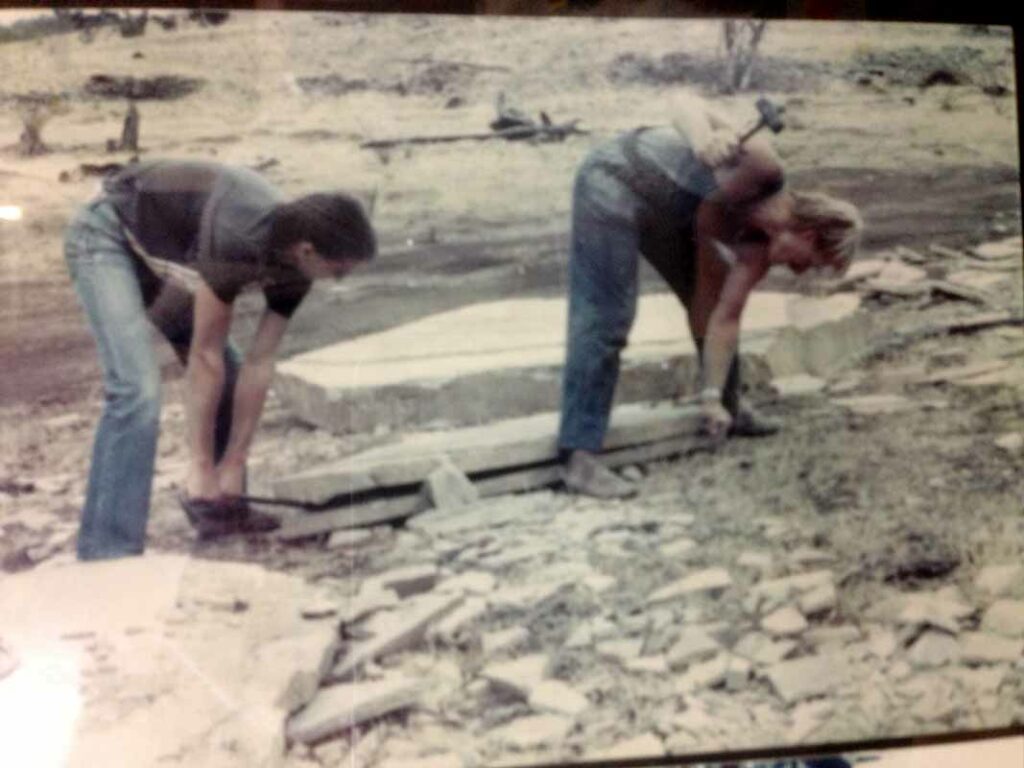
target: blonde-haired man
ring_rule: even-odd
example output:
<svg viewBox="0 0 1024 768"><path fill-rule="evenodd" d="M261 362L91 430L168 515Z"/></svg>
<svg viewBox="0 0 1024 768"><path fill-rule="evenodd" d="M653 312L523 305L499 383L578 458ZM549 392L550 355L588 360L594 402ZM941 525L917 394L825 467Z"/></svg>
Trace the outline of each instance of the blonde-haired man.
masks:
<svg viewBox="0 0 1024 768"><path fill-rule="evenodd" d="M619 358L636 314L640 253L661 274L686 308L690 330L701 357L703 387L700 397L705 431L714 437L767 435L777 430L740 403L738 344L741 316L749 294L775 264L787 266L798 275L815 267L844 272L856 251L863 223L854 205L824 195L792 192L785 187L782 166L767 140L760 136L740 144L739 132L729 119L700 99L690 96L677 102L672 126L634 129L595 148L581 165L575 177L569 283L568 348L564 372L559 446L565 466L564 481L570 491L606 498L631 496L637 489L597 461L607 427L619 369Z"/></svg>

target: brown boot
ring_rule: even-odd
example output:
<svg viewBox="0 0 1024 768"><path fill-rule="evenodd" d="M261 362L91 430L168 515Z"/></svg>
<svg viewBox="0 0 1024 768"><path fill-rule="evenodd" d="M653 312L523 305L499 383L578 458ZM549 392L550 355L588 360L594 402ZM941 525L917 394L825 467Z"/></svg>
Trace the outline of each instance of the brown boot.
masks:
<svg viewBox="0 0 1024 768"><path fill-rule="evenodd" d="M638 491L636 485L622 478L600 463L594 455L586 451L574 450L563 472L563 482L570 492L602 499L617 499L633 497Z"/></svg>

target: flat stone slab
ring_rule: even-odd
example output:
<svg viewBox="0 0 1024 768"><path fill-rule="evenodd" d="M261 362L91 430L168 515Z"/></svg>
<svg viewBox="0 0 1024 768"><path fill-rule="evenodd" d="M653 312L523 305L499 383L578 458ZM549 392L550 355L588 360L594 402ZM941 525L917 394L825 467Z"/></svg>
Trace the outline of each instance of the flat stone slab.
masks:
<svg viewBox="0 0 1024 768"><path fill-rule="evenodd" d="M464 426L558 409L566 338L567 298L519 299L475 304L299 355L278 365L275 391L297 416L338 433L369 432L382 426L399 427L439 422ZM744 313L742 345L750 359L761 358L778 375L819 372L850 352L868 330L869 316L857 312L861 299L852 293L817 298L759 291L752 296ZM680 381L696 381L696 353L687 330L684 311L673 294L643 295L624 356L616 396L619 403L667 399L678 395ZM753 379L762 378L754 365Z"/></svg>

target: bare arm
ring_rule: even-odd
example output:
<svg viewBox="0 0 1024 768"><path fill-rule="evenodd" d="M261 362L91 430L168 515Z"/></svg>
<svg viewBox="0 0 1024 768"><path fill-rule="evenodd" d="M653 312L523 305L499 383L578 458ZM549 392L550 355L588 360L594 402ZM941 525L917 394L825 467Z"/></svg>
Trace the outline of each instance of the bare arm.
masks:
<svg viewBox="0 0 1024 768"><path fill-rule="evenodd" d="M741 246L741 250L751 250L749 255L741 255L728 274L720 297L708 319L704 345L704 387L720 390L725 386L730 366L738 348L741 316L747 300L757 283L764 277L768 267L767 260L761 256L763 246Z"/></svg>
<svg viewBox="0 0 1024 768"><path fill-rule="evenodd" d="M219 467L220 492L229 495L239 495L243 490L244 470L252 441L261 416L266 396L273 378L276 354L289 319L268 309L263 315L239 373L234 396L232 426L228 445Z"/></svg>
<svg viewBox="0 0 1024 768"><path fill-rule="evenodd" d="M231 305L221 301L206 284L201 283L195 294L194 325L193 337L188 356L186 374L188 389L186 408L190 462L187 490L189 496L195 498L215 498L218 494L214 453L214 425L225 376L223 355L231 320Z"/></svg>

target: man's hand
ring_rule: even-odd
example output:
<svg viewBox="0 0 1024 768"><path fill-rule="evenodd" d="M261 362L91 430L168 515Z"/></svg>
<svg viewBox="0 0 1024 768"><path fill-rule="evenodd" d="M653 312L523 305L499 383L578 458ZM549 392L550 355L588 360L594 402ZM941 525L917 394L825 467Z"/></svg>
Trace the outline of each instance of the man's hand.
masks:
<svg viewBox="0 0 1024 768"><path fill-rule="evenodd" d="M726 437L733 418L720 402L710 401L704 401L701 406L702 416L701 433L709 437L716 444L722 442Z"/></svg>
<svg viewBox="0 0 1024 768"><path fill-rule="evenodd" d="M727 128L721 128L713 131L703 144L696 151L697 159L712 169L733 163L738 158L740 149L739 134L734 130Z"/></svg>

